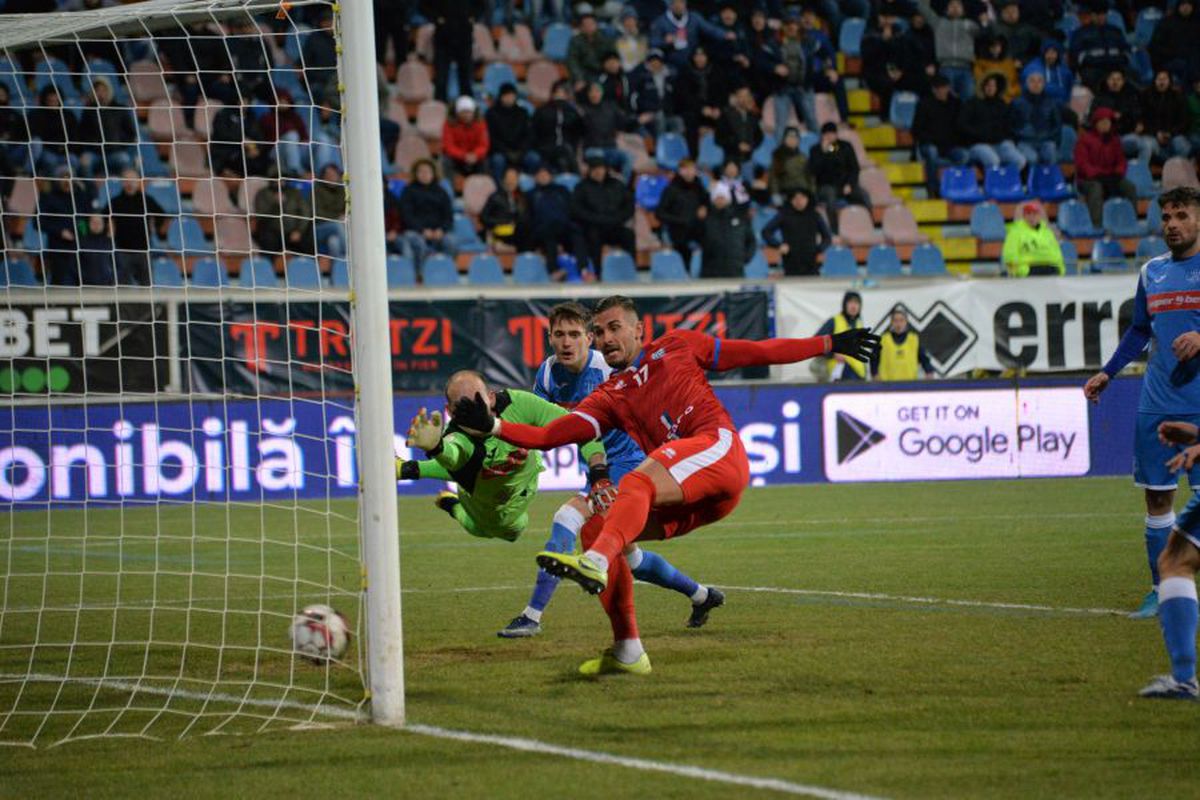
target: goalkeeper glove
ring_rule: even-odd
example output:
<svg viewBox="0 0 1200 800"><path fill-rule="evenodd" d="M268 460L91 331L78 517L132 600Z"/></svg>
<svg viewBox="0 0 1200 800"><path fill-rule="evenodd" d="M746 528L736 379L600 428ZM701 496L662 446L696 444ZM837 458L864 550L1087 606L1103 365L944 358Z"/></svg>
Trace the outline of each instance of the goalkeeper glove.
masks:
<svg viewBox="0 0 1200 800"><path fill-rule="evenodd" d="M617 489L610 479L608 464L599 463L589 467L588 474L588 481L591 487L587 500L590 511L594 514L605 513L617 496Z"/></svg>
<svg viewBox="0 0 1200 800"><path fill-rule="evenodd" d="M880 337L866 329L852 329L831 335L833 353L842 354L863 361L871 361L877 353L880 345Z"/></svg>
<svg viewBox="0 0 1200 800"><path fill-rule="evenodd" d="M418 461L407 460L400 458L396 458L395 462L396 466L396 476L397 480L417 480L421 478Z"/></svg>
<svg viewBox="0 0 1200 800"><path fill-rule="evenodd" d="M441 411L437 411L428 416L425 408L421 408L417 416L413 419L407 434L406 443L409 447L417 447L431 454L435 454L440 448L443 431Z"/></svg>
<svg viewBox="0 0 1200 800"><path fill-rule="evenodd" d="M482 394L476 392L473 398L463 397L458 400L451 411L455 421L459 426L488 435L493 434L496 420Z"/></svg>

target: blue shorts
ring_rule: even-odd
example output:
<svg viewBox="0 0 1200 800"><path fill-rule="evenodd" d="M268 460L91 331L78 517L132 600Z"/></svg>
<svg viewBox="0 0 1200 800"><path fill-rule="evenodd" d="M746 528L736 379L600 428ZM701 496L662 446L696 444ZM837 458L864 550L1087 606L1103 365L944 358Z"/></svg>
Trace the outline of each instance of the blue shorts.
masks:
<svg viewBox="0 0 1200 800"><path fill-rule="evenodd" d="M1135 431L1133 470L1135 485L1142 488L1161 491L1176 490L1181 473L1171 473L1165 463L1185 448L1175 445L1164 445L1159 441L1157 431L1159 424L1165 421L1181 421L1200 425L1200 415L1161 414L1138 412ZM1188 474L1189 484L1200 489L1200 462Z"/></svg>
<svg viewBox="0 0 1200 800"><path fill-rule="evenodd" d="M1189 541L1198 548L1200 548L1200 493L1194 493L1183 511L1176 516L1175 528L1184 534Z"/></svg>

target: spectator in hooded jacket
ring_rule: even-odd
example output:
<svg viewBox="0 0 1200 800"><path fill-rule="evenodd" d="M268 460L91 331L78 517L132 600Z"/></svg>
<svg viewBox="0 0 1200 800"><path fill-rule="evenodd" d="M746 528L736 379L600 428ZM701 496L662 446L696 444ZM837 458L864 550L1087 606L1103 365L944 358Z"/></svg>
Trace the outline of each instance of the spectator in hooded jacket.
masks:
<svg viewBox="0 0 1200 800"><path fill-rule="evenodd" d="M806 190L798 190L790 195L786 204L763 229L762 236L764 243L778 248L781 256L781 265L786 276L818 275L819 271L816 257L832 243L832 235L824 218L818 213L811 194Z"/></svg>
<svg viewBox="0 0 1200 800"><path fill-rule="evenodd" d="M1152 152L1151 143L1140 136L1144 130L1142 119L1141 97L1137 90L1127 82L1123 69L1113 69L1107 75L1102 86L1098 87L1090 109L1107 108L1113 111L1113 126L1122 143L1127 156L1135 156L1147 164Z"/></svg>
<svg viewBox="0 0 1200 800"><path fill-rule="evenodd" d="M555 273L561 246L569 241L571 230L571 192L565 187L553 181L553 176L547 164L542 164L536 169L534 186L526 196L527 217L523 226L526 233L528 246L542 253L551 272Z"/></svg>
<svg viewBox="0 0 1200 800"><path fill-rule="evenodd" d="M722 147L727 158L733 158L741 162L749 160L754 150L762 140L763 136L759 115L755 112L753 96L747 86L741 86L734 93L731 102L722 112L717 128L716 141Z"/></svg>
<svg viewBox="0 0 1200 800"><path fill-rule="evenodd" d="M931 197L937 196L939 189L939 172L942 168L966 165L968 157L958 126L958 120L961 109L961 101L951 92L950 83L946 77L938 73L931 79L931 92L918 100L913 120L912 131L918 153L925 166L927 188Z"/></svg>
<svg viewBox="0 0 1200 800"><path fill-rule="evenodd" d="M727 187L717 182L711 190L711 208L704 221L704 232L700 278L740 278L744 276L745 265L752 259L757 249L757 245L752 225L732 205L732 197Z"/></svg>
<svg viewBox="0 0 1200 800"><path fill-rule="evenodd" d="M589 84L599 79L602 69L604 57L610 52L616 52L615 42L600 30L594 13L586 12L579 17L577 31L570 41L566 61L568 75L576 94L582 93Z"/></svg>
<svg viewBox="0 0 1200 800"><path fill-rule="evenodd" d="M404 228L404 241L418 269L430 253L438 252L453 256L455 249L452 233L453 227L453 206L450 196L438 182L434 163L428 159L420 159L413 164L413 180L406 185L399 199L399 209Z"/></svg>
<svg viewBox="0 0 1200 800"><path fill-rule="evenodd" d="M602 87L596 82L588 87L586 98L580 109L583 120L583 130L582 145L586 156L589 152L602 154L607 163L621 170L627 180L632 166L627 154L618 148L617 135L629 125L629 118L613 101L605 97Z"/></svg>
<svg viewBox="0 0 1200 800"><path fill-rule="evenodd" d="M950 80L952 89L959 98L964 100L975 95L975 84L972 68L975 58L975 40L983 30L977 22L965 17L965 8L962 0L949 0L946 4L944 17L934 12L928 0L918 0L918 8L929 24L934 33L936 53L940 71Z"/></svg>
<svg viewBox="0 0 1200 800"><path fill-rule="evenodd" d="M642 65L636 68L630 76L633 88L631 100L631 109L641 131L657 137L666 132L680 133L684 131L683 121L675 113L675 79L666 65L661 51L651 49Z"/></svg>
<svg viewBox="0 0 1200 800"><path fill-rule="evenodd" d="M553 86L550 100L535 111L532 121L533 146L543 163L547 164L553 173L575 172L578 147L584 131L583 119L578 109L572 101L569 85L566 81L560 81Z"/></svg>
<svg viewBox="0 0 1200 800"><path fill-rule="evenodd" d="M528 205L524 195L519 188L520 173L516 167L508 167L503 173L497 189L489 197L480 213L480 218L490 242L503 244L519 250L525 249L528 237L524 228L528 217Z"/></svg>
<svg viewBox="0 0 1200 800"><path fill-rule="evenodd" d="M786 197L802 189L811 192L815 192L815 186L808 168L808 160L800 150L800 132L798 128L788 127L784 132L780 143L773 152L768 173L768 189L773 196Z"/></svg>
<svg viewBox="0 0 1200 800"><path fill-rule="evenodd" d="M629 114L632 109L632 98L634 87L630 76L625 73L622 69L619 55L614 50L604 54L601 73L596 82L601 86L604 98L612 102L622 113Z"/></svg>
<svg viewBox="0 0 1200 800"><path fill-rule="evenodd" d="M649 34L649 46L663 51L669 64L678 69L684 67L690 59L692 51L701 44L701 39L707 39L711 42L733 41L737 38L732 32L728 32L704 18L702 14L689 12L687 0L671 0L668 9L651 24Z"/></svg>
<svg viewBox="0 0 1200 800"><path fill-rule="evenodd" d="M992 28L994 32L1005 37L1008 43L1009 53L1019 66L1026 64L1037 55L1041 44L1042 34L1036 27L1022 20L1022 10L1018 0L1001 0L998 20L993 23Z"/></svg>
<svg viewBox="0 0 1200 800"><path fill-rule="evenodd" d="M675 176L663 192L656 210L656 217L668 233L672 247L680 254L686 264L690 263L693 247L702 244L704 223L708 210L708 193L699 179L695 163L690 159L682 159Z"/></svg>
<svg viewBox="0 0 1200 800"><path fill-rule="evenodd" d="M1200 73L1200 55L1197 51L1197 44L1200 40L1200 14L1196 14L1195 0L1180 0L1158 24L1149 44L1148 50L1155 68L1169 70L1175 78L1182 81Z"/></svg>
<svg viewBox="0 0 1200 800"><path fill-rule="evenodd" d="M68 165L64 163L56 166L53 180L38 180L39 192L37 198L37 228L45 238L45 247L42 253L43 272L47 285L76 286L80 284L78 221L91 210L92 198L83 187L72 182Z"/></svg>
<svg viewBox="0 0 1200 800"><path fill-rule="evenodd" d="M999 75L1003 80L1004 91L1002 99L1010 103L1020 94L1021 86L1018 82L1017 63L1008 55L1008 44L1002 35L986 32L980 39L980 53L972 67L976 86L981 85L983 78L989 75Z"/></svg>
<svg viewBox="0 0 1200 800"><path fill-rule="evenodd" d="M1071 34L1068 50L1070 63L1079 74L1083 83L1095 91L1100 81L1113 70L1124 70L1128 68L1130 47L1123 32L1106 21L1106 10L1082 11L1079 15L1081 26Z"/></svg>
<svg viewBox="0 0 1200 800"><path fill-rule="evenodd" d="M1024 84L1029 72L1038 71L1043 73L1045 81L1045 94L1055 101L1060 108L1065 108L1070 101L1075 78L1073 73L1062 59L1062 44L1053 39L1047 39L1042 43L1040 55L1029 61L1022 70L1021 79Z"/></svg>
<svg viewBox="0 0 1200 800"><path fill-rule="evenodd" d="M575 186L571 203L571 216L575 226L575 253L580 270L589 268L594 274L599 272L603 247L607 245L619 247L631 255L636 253L636 243L633 229L629 226L634 214L633 194L624 182L610 175L606 161L597 154L587 159L587 176Z"/></svg>
<svg viewBox="0 0 1200 800"><path fill-rule="evenodd" d="M1061 136L1061 113L1056 103L1045 94L1045 75L1038 70L1027 73L1025 91L1012 105L1013 126L1018 148L1030 164L1058 164L1058 143Z"/></svg>
<svg viewBox="0 0 1200 800"><path fill-rule="evenodd" d="M442 142L443 165L448 178L456 174L464 176L483 172L490 147L490 142L487 125L478 115L477 105L471 96L461 96L456 100L454 116L446 120L443 127Z"/></svg>
<svg viewBox="0 0 1200 800"><path fill-rule="evenodd" d="M721 117L722 109L727 103L730 90L729 76L713 67L705 48L699 47L692 52L688 65L678 70L676 82L676 95L688 101L679 104L679 111L684 121L690 152L698 153L699 131L701 127L717 128Z"/></svg>
<svg viewBox="0 0 1200 800"><path fill-rule="evenodd" d="M964 102L959 117L959 128L964 141L969 143L968 156L970 161L985 169L1003 164L1013 166L1022 171L1026 165L1026 158L1012 141L1012 115L1010 107L1001 97L1001 78L993 74L986 76L981 85L981 94Z"/></svg>
<svg viewBox="0 0 1200 800"><path fill-rule="evenodd" d="M95 76L92 80L92 94L89 105L82 110L79 122L80 140L85 143L80 156L83 173L110 176L118 174L127 166L133 164L137 153L138 134L136 117L131 109L115 102L113 89L109 79Z"/></svg>
<svg viewBox="0 0 1200 800"><path fill-rule="evenodd" d="M1092 111L1092 125L1081 132L1074 148L1075 178L1077 187L1088 207L1093 225L1099 227L1102 222L1103 201L1111 197L1123 196L1132 203L1136 201L1136 190L1132 183L1125 179L1126 159L1120 138L1113 129L1114 113L1111 108L1102 106Z"/></svg>
<svg viewBox="0 0 1200 800"><path fill-rule="evenodd" d="M1188 156L1191 151L1191 144L1186 135L1188 121L1186 101L1181 91L1174 86L1170 71L1160 68L1156 73L1152 84L1142 91L1140 99L1143 126L1141 135L1142 147L1149 146L1152 157L1161 160L1174 156Z"/></svg>
<svg viewBox="0 0 1200 800"><path fill-rule="evenodd" d="M54 84L50 83L45 86L38 95L38 106L27 110L27 119L28 129L33 145L32 149L37 175L54 175L58 167L68 163L67 144L73 140L68 133L67 119L74 120L73 116L63 108L60 95Z"/></svg>
<svg viewBox="0 0 1200 800"><path fill-rule="evenodd" d="M809 170L817 187L817 195L825 207L825 212L834 233L838 233L837 216L839 204L861 205L870 209L871 205L868 195L858 184L860 166L852 145L839 138L836 123L828 122L821 129L820 141L811 148L809 156Z"/></svg>
<svg viewBox="0 0 1200 800"><path fill-rule="evenodd" d="M806 60L806 85L811 92L832 94L842 119L849 119L850 115L845 85L837 68L837 50L830 38L821 27L821 19L812 7L802 9L801 20L802 38Z"/></svg>
<svg viewBox="0 0 1200 800"><path fill-rule="evenodd" d="M490 148L489 162L492 174L498 185L508 166L513 166L527 173L533 173L541 159L531 147L532 137L532 124L530 112L517 103L517 89L512 83L505 83L500 87L497 99L485 114Z"/></svg>

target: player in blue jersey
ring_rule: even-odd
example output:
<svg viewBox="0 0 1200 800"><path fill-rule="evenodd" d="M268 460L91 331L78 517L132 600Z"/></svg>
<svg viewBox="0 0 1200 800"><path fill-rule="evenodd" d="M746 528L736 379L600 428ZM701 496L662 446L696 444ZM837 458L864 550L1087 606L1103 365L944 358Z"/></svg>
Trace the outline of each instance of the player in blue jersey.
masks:
<svg viewBox="0 0 1200 800"><path fill-rule="evenodd" d="M598 351L591 349L590 313L579 303L567 302L556 305L548 315L550 341L554 354L546 359L536 373L533 393L569 409L607 380L612 370ZM689 597L692 603L688 627L704 626L710 612L724 603L724 595L718 589L701 585L677 569L660 555L642 549L634 543L625 553L634 578L677 591ZM551 534L545 549L554 552L573 553L578 534L592 510L588 504L605 506L612 497L590 485L588 499L578 497L560 507L553 519ZM539 569L532 595L526 608L497 634L505 638L529 637L541 632L540 619L559 582L559 578ZM623 431L610 431L603 438L611 485L617 484L625 474L635 469L646 458L641 450Z"/></svg>
<svg viewBox="0 0 1200 800"><path fill-rule="evenodd" d="M1200 424L1200 358L1200 275L1200 191L1183 187L1164 192L1161 197L1163 237L1171 253L1150 259L1140 268L1132 322L1106 366L1085 383L1084 394L1095 403L1112 378L1150 344L1154 343L1141 390L1135 429L1134 483L1145 490L1145 542L1153 586L1132 618L1152 618L1158 613L1160 598L1159 557L1175 524L1174 498L1179 478L1167 465L1179 453L1179 446L1159 440L1158 426L1170 420ZM1194 490L1200 486L1200 467L1188 469L1189 484Z"/></svg>

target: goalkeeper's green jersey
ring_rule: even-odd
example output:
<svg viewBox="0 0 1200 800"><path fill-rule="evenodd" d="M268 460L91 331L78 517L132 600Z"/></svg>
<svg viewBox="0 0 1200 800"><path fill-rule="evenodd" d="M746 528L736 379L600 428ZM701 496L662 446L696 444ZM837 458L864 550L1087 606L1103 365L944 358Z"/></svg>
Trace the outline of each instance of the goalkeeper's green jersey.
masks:
<svg viewBox="0 0 1200 800"><path fill-rule="evenodd" d="M540 452L516 447L493 436L479 437L470 435L452 421L443 435L439 449L428 454L433 460L420 462L420 477L452 480L458 484L463 514L454 514L471 535L514 541L528 524L527 509L537 489L539 475L543 468ZM565 409L526 391L508 390L496 393L495 412L502 420L522 424L544 426L567 413ZM593 441L580 448L586 463L593 455L605 453L599 441Z"/></svg>

